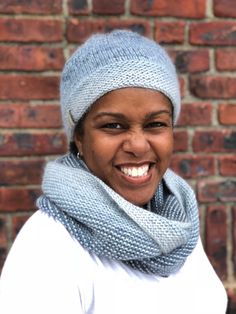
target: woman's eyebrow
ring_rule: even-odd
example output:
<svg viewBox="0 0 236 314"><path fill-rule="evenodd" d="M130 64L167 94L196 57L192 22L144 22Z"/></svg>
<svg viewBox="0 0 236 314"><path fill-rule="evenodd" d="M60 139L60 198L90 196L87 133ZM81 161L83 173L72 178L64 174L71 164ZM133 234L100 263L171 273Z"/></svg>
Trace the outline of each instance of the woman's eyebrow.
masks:
<svg viewBox="0 0 236 314"><path fill-rule="evenodd" d="M124 119L125 117L125 115L120 113L106 112L98 112L100 113L96 114L94 118L95 120L105 116L116 117L114 118Z"/></svg>
<svg viewBox="0 0 236 314"><path fill-rule="evenodd" d="M149 119L153 118L162 114L167 114L171 116L172 116L172 111L167 109L162 109L162 110L151 112L145 115L145 119Z"/></svg>

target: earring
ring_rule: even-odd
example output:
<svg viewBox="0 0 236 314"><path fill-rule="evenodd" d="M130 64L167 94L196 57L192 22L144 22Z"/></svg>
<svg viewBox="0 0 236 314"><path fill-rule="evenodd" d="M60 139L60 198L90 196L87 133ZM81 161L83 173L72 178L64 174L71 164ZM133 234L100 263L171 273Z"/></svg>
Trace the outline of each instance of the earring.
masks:
<svg viewBox="0 0 236 314"><path fill-rule="evenodd" d="M79 160L80 158L80 154L78 150L77 157Z"/></svg>

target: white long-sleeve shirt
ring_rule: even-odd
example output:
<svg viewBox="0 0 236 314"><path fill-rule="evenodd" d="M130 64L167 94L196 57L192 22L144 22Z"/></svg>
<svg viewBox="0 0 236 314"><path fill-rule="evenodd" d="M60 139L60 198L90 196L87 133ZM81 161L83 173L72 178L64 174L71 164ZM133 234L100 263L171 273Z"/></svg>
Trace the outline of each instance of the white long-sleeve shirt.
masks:
<svg viewBox="0 0 236 314"><path fill-rule="evenodd" d="M18 235L11 249L2 272L0 283L0 314L7 314L99 314L213 314L224 314L226 310L227 299L225 289L216 275L205 254L200 240L194 250L178 273L172 275L167 278L144 274L127 266L120 262L98 257L85 250L67 231L61 224L38 210L26 223Z"/></svg>

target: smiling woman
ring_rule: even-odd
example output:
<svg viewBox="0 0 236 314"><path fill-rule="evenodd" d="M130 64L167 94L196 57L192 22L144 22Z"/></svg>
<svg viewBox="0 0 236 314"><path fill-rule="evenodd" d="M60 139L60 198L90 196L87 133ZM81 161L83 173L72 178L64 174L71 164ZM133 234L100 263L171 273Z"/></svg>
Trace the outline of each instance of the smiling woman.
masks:
<svg viewBox="0 0 236 314"><path fill-rule="evenodd" d="M180 99L178 81L174 66L167 54L157 43L132 32L118 30L105 35L94 35L72 55L65 65L61 80L61 105L63 122L70 146L68 154L48 163L45 169L42 186L43 194L37 201L39 210L28 220L17 237L4 266L0 283L0 302L1 314L23 313L100 314L145 314L170 314L174 313L189 314L223 314L226 310L226 293L204 252L199 234L198 208L194 193L188 184L168 168L173 150L173 129L180 113Z"/></svg>

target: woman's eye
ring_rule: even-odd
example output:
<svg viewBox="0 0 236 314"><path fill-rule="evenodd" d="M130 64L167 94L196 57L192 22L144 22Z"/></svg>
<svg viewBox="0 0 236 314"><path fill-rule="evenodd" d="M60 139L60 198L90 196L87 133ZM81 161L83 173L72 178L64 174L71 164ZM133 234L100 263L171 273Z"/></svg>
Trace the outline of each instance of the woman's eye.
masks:
<svg viewBox="0 0 236 314"><path fill-rule="evenodd" d="M103 124L103 128L110 129L122 129L122 128L121 124L117 123L108 123L104 125Z"/></svg>
<svg viewBox="0 0 236 314"><path fill-rule="evenodd" d="M155 122L151 122L146 125L145 124L145 128L157 128L165 126L165 123L158 121L153 121Z"/></svg>

